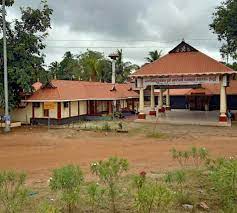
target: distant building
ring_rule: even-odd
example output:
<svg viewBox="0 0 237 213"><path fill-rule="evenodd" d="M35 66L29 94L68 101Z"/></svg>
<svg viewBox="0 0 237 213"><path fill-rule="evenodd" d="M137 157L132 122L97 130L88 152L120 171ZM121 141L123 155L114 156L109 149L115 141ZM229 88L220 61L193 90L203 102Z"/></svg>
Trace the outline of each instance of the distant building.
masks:
<svg viewBox="0 0 237 213"><path fill-rule="evenodd" d="M138 97L139 97L137 93L133 91L130 84L115 84L95 82L60 80L54 80L44 86L38 82L33 85L35 92L25 100L22 101L21 107L12 111L12 119L16 121L20 121L27 124L33 123L34 124L47 124L49 117L52 124L62 124L85 119L95 119L105 115L111 115L113 111L113 107L116 111L127 112L132 112L137 110Z"/></svg>

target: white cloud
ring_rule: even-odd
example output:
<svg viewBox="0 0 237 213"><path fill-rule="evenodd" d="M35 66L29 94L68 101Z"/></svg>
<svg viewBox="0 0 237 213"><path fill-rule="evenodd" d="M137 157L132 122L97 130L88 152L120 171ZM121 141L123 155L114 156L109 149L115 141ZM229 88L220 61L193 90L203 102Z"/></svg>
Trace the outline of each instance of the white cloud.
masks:
<svg viewBox="0 0 237 213"><path fill-rule="evenodd" d="M209 29L214 9L220 4L221 0L201 0L197 1L193 0L122 0L118 1L112 0L48 0L50 6L54 11L52 19L52 29L47 44L48 46L44 52L47 54L47 64L56 60L60 60L65 52L71 50L75 55L86 50L78 47L87 47L104 52L106 56L116 48L104 48L96 49L92 47L98 46L103 47L145 46L146 48L123 49L124 57L135 63L143 64L145 58L149 51L156 49L162 49L165 54L181 41L182 37L197 48L218 60L220 60L219 48L220 44ZM17 0L16 3L9 13L9 18L14 18L19 17L19 6L29 6L38 7L40 4L40 0ZM106 41L102 42L76 41L75 40L118 40L122 41L131 40L134 42L124 42L118 43ZM154 40L157 42L136 41L137 40ZM75 41L57 41L59 40L73 40ZM197 39L206 39L210 40L194 40ZM54 48L59 46L64 48Z"/></svg>

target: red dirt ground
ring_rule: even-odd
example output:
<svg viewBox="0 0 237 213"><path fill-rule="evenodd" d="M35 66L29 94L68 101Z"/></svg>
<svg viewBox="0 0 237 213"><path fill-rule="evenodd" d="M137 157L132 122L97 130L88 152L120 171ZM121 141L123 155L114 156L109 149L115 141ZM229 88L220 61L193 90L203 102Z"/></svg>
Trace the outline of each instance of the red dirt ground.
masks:
<svg viewBox="0 0 237 213"><path fill-rule="evenodd" d="M233 156L237 155L237 127L228 128L214 127L184 126L178 126L162 125L156 128L160 131L168 136L160 139L154 138L148 138L145 133L153 129L153 125L139 124L131 124L136 126L129 131L129 134L105 133L78 131L70 129L52 129L48 131L47 128L36 128L24 127L13 130L13 132L7 135L0 134L0 169L14 169L27 172L30 184L40 182L45 182L50 176L52 169L71 163L79 164L89 178L89 164L94 161L104 159L110 156L115 156L123 157L129 160L131 167L131 172L138 172L144 170L148 172L172 169L178 165L171 159L170 150L174 147L178 149L187 149L192 146L201 147L206 147L210 152L211 156L215 157L226 156Z"/></svg>

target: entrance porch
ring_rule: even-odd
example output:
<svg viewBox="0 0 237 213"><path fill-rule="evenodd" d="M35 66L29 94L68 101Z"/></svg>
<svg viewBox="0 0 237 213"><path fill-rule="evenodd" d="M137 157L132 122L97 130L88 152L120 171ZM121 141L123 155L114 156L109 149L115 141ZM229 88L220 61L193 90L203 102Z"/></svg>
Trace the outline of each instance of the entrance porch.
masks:
<svg viewBox="0 0 237 213"><path fill-rule="evenodd" d="M164 124L185 125L191 125L212 126L231 126L231 122L219 122L219 111L200 111L180 110L170 110L172 111L167 111L164 113L158 113L157 116L152 116L148 115L146 116L146 120L138 119L137 118L136 122L143 122L160 123ZM149 106L145 108L146 114L148 114L150 110Z"/></svg>
<svg viewBox="0 0 237 213"><path fill-rule="evenodd" d="M197 94L189 99L186 105L188 109L195 110L208 110L208 106L210 101L208 97L201 95L203 93L202 88L202 84L218 85L218 89L220 92L220 104L219 111L216 115L216 121L220 123L220 125L228 125L227 108L227 96L226 91L231 81L235 78L236 72L232 69L206 55L190 45L183 41L179 44L167 54L154 62L142 67L134 73L131 76L133 80L135 90L139 90L140 94L139 101L139 119L150 119L147 117L152 116L156 117L157 114L162 114L166 115L165 111L169 111L171 109L170 98L170 89L199 89ZM150 89L150 107L149 112L146 112L144 104L144 90ZM188 114L181 114L182 121L187 116L187 120L193 119L192 123L199 123L198 121L199 117L204 117L198 112L199 114L193 117ZM154 89L159 89L158 107L155 109ZM180 115L175 114L176 116Z"/></svg>

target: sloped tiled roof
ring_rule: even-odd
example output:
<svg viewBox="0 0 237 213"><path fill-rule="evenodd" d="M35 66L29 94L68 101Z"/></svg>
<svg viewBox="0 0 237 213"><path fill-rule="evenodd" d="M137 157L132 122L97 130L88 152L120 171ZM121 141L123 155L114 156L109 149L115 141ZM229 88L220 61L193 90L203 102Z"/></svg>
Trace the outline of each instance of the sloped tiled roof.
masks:
<svg viewBox="0 0 237 213"><path fill-rule="evenodd" d="M183 75L199 75L218 74L222 74L227 73L231 74L236 72L235 71L221 63L217 61L203 53L195 49L183 41L175 48L168 54L155 61L154 62L142 67L133 74L132 75L133 77L146 76L170 76L174 75L178 76Z"/></svg>
<svg viewBox="0 0 237 213"><path fill-rule="evenodd" d="M170 89L170 95L173 96L182 96L198 94L213 95L219 95L220 93L220 84L202 84L202 88L192 89ZM230 83L229 87L226 88L226 91L227 95L237 95L237 80L231 80ZM165 93L166 95L166 92Z"/></svg>
<svg viewBox="0 0 237 213"><path fill-rule="evenodd" d="M93 100L115 100L133 98L137 98L139 97L137 93L131 90L131 84L115 84L115 90L113 90L113 85L109 83L91 82L80 81L58 80L54 80L50 82L49 86L44 87L37 91L30 97L26 100L29 102L40 101L60 101Z"/></svg>

